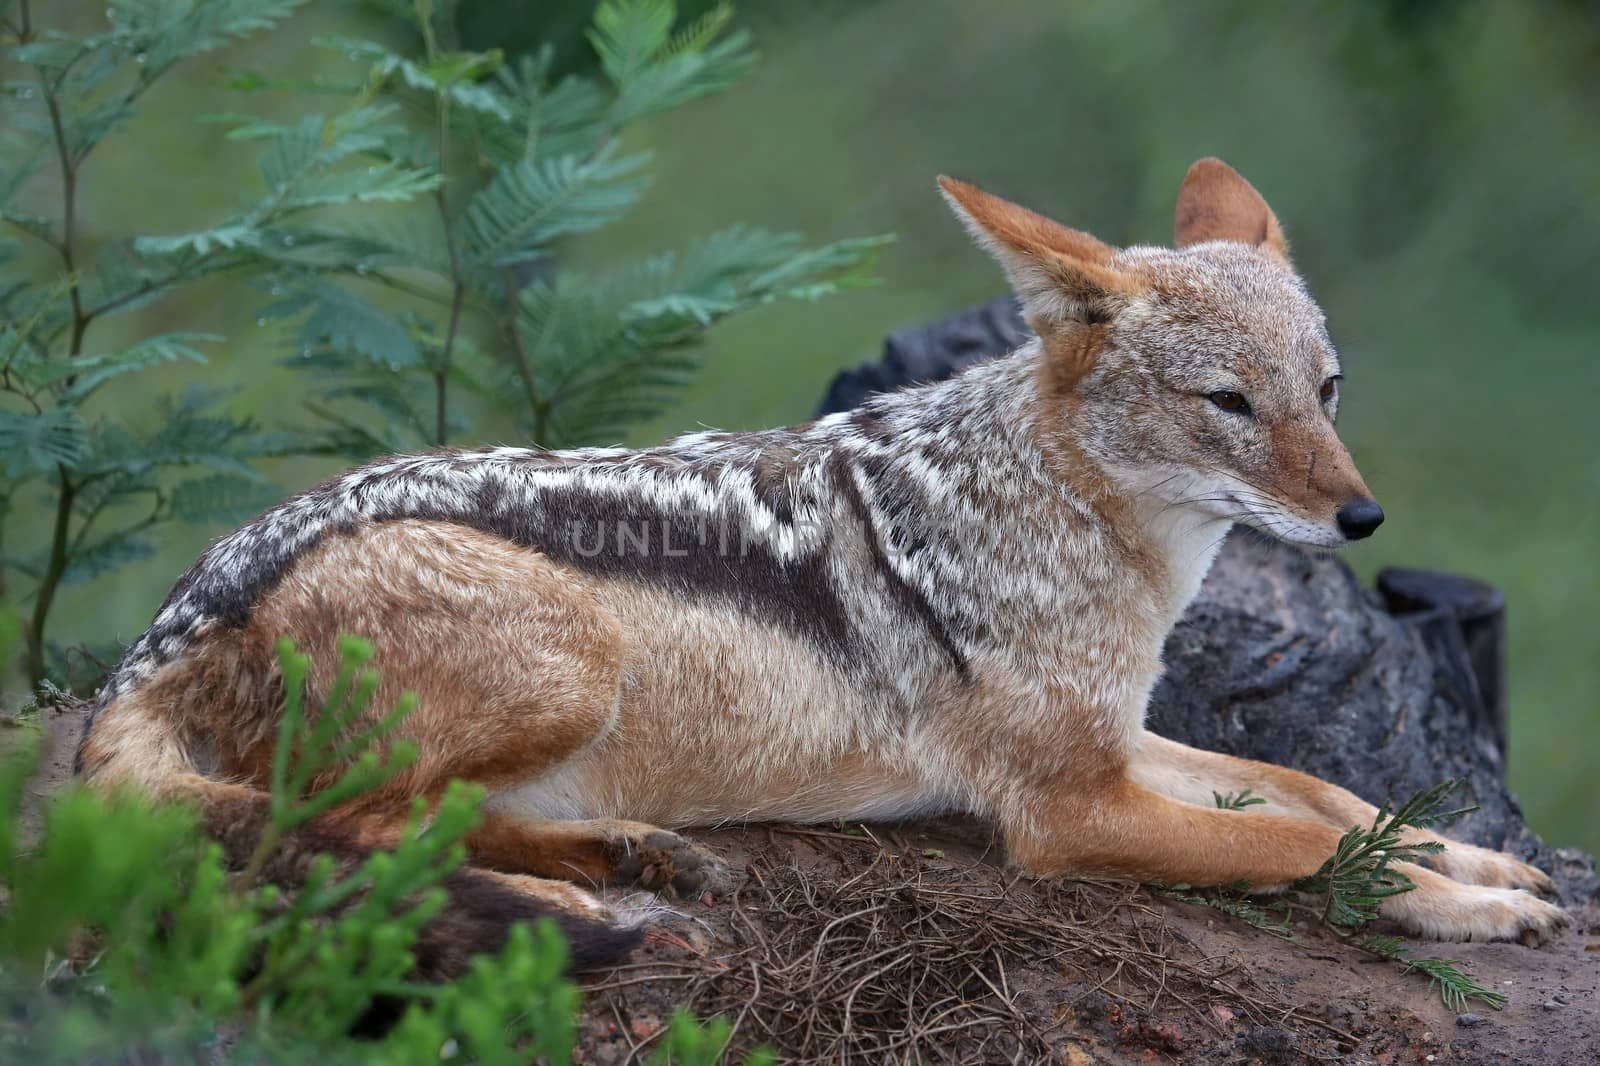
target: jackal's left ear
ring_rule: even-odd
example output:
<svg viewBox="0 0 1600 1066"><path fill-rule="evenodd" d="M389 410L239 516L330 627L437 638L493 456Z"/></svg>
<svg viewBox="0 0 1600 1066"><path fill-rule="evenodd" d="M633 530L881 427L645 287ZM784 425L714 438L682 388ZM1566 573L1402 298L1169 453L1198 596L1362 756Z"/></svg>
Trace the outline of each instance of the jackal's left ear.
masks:
<svg viewBox="0 0 1600 1066"><path fill-rule="evenodd" d="M1227 240L1256 246L1286 264L1290 263L1288 245L1276 216L1258 191L1240 174L1219 158L1203 158L1190 167L1178 194L1175 223L1176 248L1212 240Z"/></svg>
<svg viewBox="0 0 1600 1066"><path fill-rule="evenodd" d="M941 175L937 181L949 205L971 234L999 260L1023 306L1024 314L1039 330L1040 324L1107 320L1147 287L1141 276L1109 266L1117 250L1086 233L1069 228L969 184Z"/></svg>

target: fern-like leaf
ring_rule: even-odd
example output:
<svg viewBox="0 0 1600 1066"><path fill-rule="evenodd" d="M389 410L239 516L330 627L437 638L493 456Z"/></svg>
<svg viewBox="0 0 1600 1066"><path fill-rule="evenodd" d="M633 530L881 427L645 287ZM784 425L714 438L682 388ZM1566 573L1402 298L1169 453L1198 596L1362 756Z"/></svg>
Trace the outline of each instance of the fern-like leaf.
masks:
<svg viewBox="0 0 1600 1066"><path fill-rule="evenodd" d="M593 26L588 36L606 74L617 84L625 83L645 69L667 48L676 16L675 5L669 0L605 0L596 9Z"/></svg>
<svg viewBox="0 0 1600 1066"><path fill-rule="evenodd" d="M206 229L168 236L147 235L135 238L133 248L141 254L156 256L190 253L201 257L219 251L255 248L260 246L262 237L259 227L251 219L226 223Z"/></svg>
<svg viewBox="0 0 1600 1066"><path fill-rule="evenodd" d="M88 446L88 430L77 411L70 407L55 407L36 414L0 409L0 453L6 478L17 479L34 473L49 472L59 466L74 468L84 456Z"/></svg>
<svg viewBox="0 0 1600 1066"><path fill-rule="evenodd" d="M1503 1009L1507 1002L1506 995L1480 984L1452 961L1438 958L1421 958L1407 961L1402 972L1420 972L1428 976L1432 987L1436 987L1444 1004L1452 1011L1459 1013L1466 1011L1469 999L1477 999L1496 1010Z"/></svg>
<svg viewBox="0 0 1600 1066"><path fill-rule="evenodd" d="M125 374L180 361L202 364L206 362L205 355L193 346L198 343L223 341L220 335L179 331L145 339L117 353L77 357L52 364L52 378L67 382L62 398L63 402L79 403L108 381Z"/></svg>
<svg viewBox="0 0 1600 1066"><path fill-rule="evenodd" d="M223 524L237 521L260 511L275 501L280 493L276 486L230 473L216 473L180 481L171 491L169 505L171 517L178 521L199 524Z"/></svg>
<svg viewBox="0 0 1600 1066"><path fill-rule="evenodd" d="M314 42L320 46L341 51L351 60L369 62L372 72L371 81L380 82L396 78L410 89L442 97L463 108L505 121L512 119L512 112L491 83L485 83L480 80L496 71L504 60L499 52L445 54L431 62L414 60L375 42L339 37L327 37Z"/></svg>
<svg viewBox="0 0 1600 1066"><path fill-rule="evenodd" d="M1268 802L1265 798L1253 795L1252 790L1247 788L1236 794L1232 793L1226 794L1214 791L1213 795L1215 804L1219 809L1234 810L1242 810L1254 805L1263 805Z"/></svg>
<svg viewBox="0 0 1600 1066"><path fill-rule="evenodd" d="M141 64L150 71L144 77L153 77L178 60L191 58L272 26L304 4L306 0L110 0L105 13L122 41L141 56Z"/></svg>
<svg viewBox="0 0 1600 1066"><path fill-rule="evenodd" d="M1399 937L1384 935L1367 935L1356 940L1355 945L1371 953L1401 963L1402 973L1421 972L1430 978L1430 986L1438 989L1442 1002L1451 1010L1457 1013L1465 1012L1469 999L1476 999L1495 1010L1503 1009L1507 1002L1505 995L1479 983L1452 961L1438 958L1414 958L1411 949L1405 946Z"/></svg>
<svg viewBox="0 0 1600 1066"><path fill-rule="evenodd" d="M558 236L595 230L618 218L640 198L647 181L639 174L649 156L637 154L615 158L604 152L590 161L571 156L542 161L528 160L504 168L470 201L465 215L467 251L476 261L497 267L535 260L545 254L548 243Z"/></svg>
<svg viewBox="0 0 1600 1066"><path fill-rule="evenodd" d="M402 324L349 288L323 278L312 278L302 283L292 292L262 309L258 319L265 322L305 315L294 344L301 354L309 354L322 348L359 355L373 363L392 370L419 365L422 356L417 344Z"/></svg>

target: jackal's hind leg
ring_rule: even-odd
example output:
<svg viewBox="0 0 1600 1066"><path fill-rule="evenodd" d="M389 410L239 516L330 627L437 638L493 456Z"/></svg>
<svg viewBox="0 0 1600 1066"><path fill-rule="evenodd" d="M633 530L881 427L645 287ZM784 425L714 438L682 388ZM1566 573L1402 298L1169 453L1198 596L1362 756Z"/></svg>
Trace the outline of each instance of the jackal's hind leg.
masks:
<svg viewBox="0 0 1600 1066"><path fill-rule="evenodd" d="M589 885L636 885L653 890L670 892L685 898L722 890L729 878L725 865L708 851L674 833L643 823L614 819L568 821L518 817L490 811L482 824L466 841L473 863L499 870L567 880Z"/></svg>

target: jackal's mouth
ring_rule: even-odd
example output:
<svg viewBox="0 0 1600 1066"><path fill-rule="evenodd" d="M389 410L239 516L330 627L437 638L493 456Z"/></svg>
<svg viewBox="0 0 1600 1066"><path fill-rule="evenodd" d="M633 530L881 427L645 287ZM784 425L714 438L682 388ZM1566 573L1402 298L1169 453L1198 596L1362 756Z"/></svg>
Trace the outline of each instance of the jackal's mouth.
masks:
<svg viewBox="0 0 1600 1066"><path fill-rule="evenodd" d="M1349 540L1338 532L1284 510L1263 508L1260 503L1249 503L1230 491L1226 496L1236 508L1236 521L1275 540L1298 547L1325 551L1343 547Z"/></svg>

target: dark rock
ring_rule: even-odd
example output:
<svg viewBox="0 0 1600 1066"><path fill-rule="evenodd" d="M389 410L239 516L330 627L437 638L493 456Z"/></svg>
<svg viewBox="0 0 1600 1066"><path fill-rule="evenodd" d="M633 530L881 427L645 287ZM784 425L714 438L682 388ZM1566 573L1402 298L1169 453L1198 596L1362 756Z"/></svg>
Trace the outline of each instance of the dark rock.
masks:
<svg viewBox="0 0 1600 1066"><path fill-rule="evenodd" d="M1461 1014L1456 1017L1456 1025L1460 1027L1467 1028L1477 1027L1487 1024L1488 1020L1486 1017L1473 1013L1468 1012Z"/></svg>
<svg viewBox="0 0 1600 1066"><path fill-rule="evenodd" d="M1516 800L1506 787L1501 741L1460 633L1449 634L1445 607L1393 615L1337 556L1309 554L1237 529L1224 547L1196 600L1170 636L1164 653L1169 670L1152 697L1149 725L1156 732L1199 747L1290 766L1345 786L1372 802L1398 801L1447 778L1464 779L1456 800L1480 808L1458 819L1449 829L1464 840L1510 851L1550 871L1569 900L1597 895L1592 862L1563 862L1528 829Z"/></svg>
<svg viewBox="0 0 1600 1066"><path fill-rule="evenodd" d="M819 415L853 408L874 392L891 391L909 384L941 380L972 363L1009 352L1031 336L1014 299L1007 297L970 309L935 324L899 329L887 338L881 359L838 373L819 407Z"/></svg>
<svg viewBox="0 0 1600 1066"><path fill-rule="evenodd" d="M1234 530L1195 602L1169 638L1165 652L1168 671L1153 695L1148 723L1154 731L1194 746L1292 767L1344 786L1374 803L1398 802L1449 777L1464 779L1456 800L1480 808L1456 821L1449 831L1467 841L1510 851L1550 871L1568 902L1600 897L1592 859L1576 851L1553 852L1530 831L1505 781L1504 604L1498 589L1474 580L1413 570L1386 570L1377 591L1366 589L1337 556L1301 552L1246 530ZM1007 353L1029 336L1010 298L962 313L944 323L899 331L889 338L882 361L839 374L823 404L822 413L849 407L874 392L944 377L983 357Z"/></svg>
<svg viewBox="0 0 1600 1066"><path fill-rule="evenodd" d="M1502 759L1507 753L1505 662L1505 601L1502 592L1490 584L1464 577L1416 569L1388 567L1377 574L1377 588L1391 614L1403 617L1422 632L1437 658L1463 660L1476 682L1485 720L1477 727L1494 736Z"/></svg>

